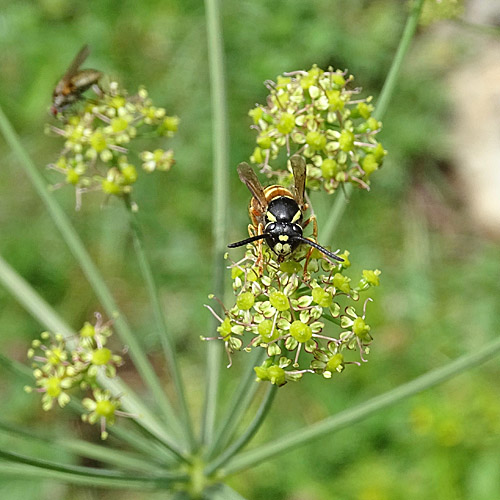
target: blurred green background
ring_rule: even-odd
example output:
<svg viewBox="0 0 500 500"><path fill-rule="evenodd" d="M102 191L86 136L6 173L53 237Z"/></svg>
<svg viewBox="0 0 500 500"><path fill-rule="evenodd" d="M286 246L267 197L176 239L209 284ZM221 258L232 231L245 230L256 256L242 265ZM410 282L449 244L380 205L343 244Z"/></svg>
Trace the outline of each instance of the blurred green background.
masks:
<svg viewBox="0 0 500 500"><path fill-rule="evenodd" d="M382 269L381 286L369 307L374 340L368 365L347 368L343 374L329 381L307 376L302 382L281 388L269 419L256 437L258 443L297 429L393 387L478 347L500 333L500 249L497 232L483 229L469 210L469 199L456 161L461 149L479 145L458 143L453 133L457 110L463 106L453 93L452 76L482 55L485 45L498 43L500 36L444 21L420 27L407 59L380 137L389 154L382 170L374 175L371 192L354 193L332 243L321 241L321 225L334 198L312 196L320 226L320 242L350 249L355 275L363 269ZM195 411L198 414L203 400L205 346L198 337L211 333L209 313L202 307L211 291L211 117L203 2L193 0L110 1L71 2L66 0L0 1L0 102L40 169L55 159L62 142L44 135L52 88L82 44L89 43L93 50L86 67L94 67L116 78L132 93L141 83L147 86L156 104L182 117L178 135L168 144L175 148L177 163L167 175L159 172L141 179L135 190L146 240ZM498 359L348 429L273 460L231 479L230 484L248 499L319 500L441 499L490 500L500 498L500 392ZM246 236L248 191L240 184L233 166L247 159L253 150L254 136L247 113L267 92L262 82L283 72L309 68L315 62L321 67L348 68L366 95L378 96L407 17L407 4L401 0L263 0L223 1L231 154L230 242ZM0 252L69 323L78 329L100 306L25 175L2 139L0 140ZM86 195L81 212L74 213L74 191L65 187L54 194L73 221L135 330L151 353L156 349L151 312L130 242L125 214L117 199L103 206L100 193ZM0 403L4 419L60 436L75 434L96 440L97 431L82 427L75 418L59 411L41 412L38 398L23 392L22 386L5 371L1 371ZM48 482L0 479L0 499L148 499L169 497L163 494L93 490ZM29 342L44 329L0 288L0 350L23 363ZM235 367L223 371L222 402L227 402L245 364L245 354L235 356ZM43 446L20 442L0 433L1 445L25 453L54 458ZM122 372L131 384L134 379L130 364ZM153 354L151 359L162 374L162 360ZM471 80L468 99L474 99L475 80Z"/></svg>

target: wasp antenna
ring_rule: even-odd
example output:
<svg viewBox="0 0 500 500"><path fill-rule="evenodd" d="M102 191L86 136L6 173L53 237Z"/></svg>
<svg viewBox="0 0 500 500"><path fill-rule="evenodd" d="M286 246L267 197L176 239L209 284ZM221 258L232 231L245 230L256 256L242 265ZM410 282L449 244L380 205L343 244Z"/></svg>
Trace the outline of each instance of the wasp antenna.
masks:
<svg viewBox="0 0 500 500"><path fill-rule="evenodd" d="M315 242L306 238L304 238L300 236L296 236L294 239L298 240L315 248L322 252L325 255L335 260L340 262L344 262L344 259L327 250Z"/></svg>
<svg viewBox="0 0 500 500"><path fill-rule="evenodd" d="M239 247L258 240L265 238L268 234L260 234L235 243L230 244L229 243L228 248L232 248Z"/></svg>

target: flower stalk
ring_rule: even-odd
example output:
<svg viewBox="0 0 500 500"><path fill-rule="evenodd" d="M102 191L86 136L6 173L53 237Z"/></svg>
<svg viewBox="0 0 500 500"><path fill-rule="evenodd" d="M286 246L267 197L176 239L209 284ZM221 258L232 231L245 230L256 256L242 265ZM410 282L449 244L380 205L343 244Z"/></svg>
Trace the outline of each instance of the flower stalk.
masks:
<svg viewBox="0 0 500 500"><path fill-rule="evenodd" d="M381 91L373 116L379 120L382 120L386 112L391 99L405 58L416 31L425 0L415 0L411 3L410 12L406 24L395 55ZM331 241L336 228L339 223L351 197L353 186L350 184L345 186L344 197L338 197L335 201L323 227L322 232L326 241Z"/></svg>
<svg viewBox="0 0 500 500"><path fill-rule="evenodd" d="M0 130L16 155L38 194L41 198L66 243L81 267L109 318L114 318L116 330L125 344L129 346L131 357L141 376L153 395L171 428L177 433L180 425L171 405L144 351L112 296L99 271L91 259L80 238L66 215L54 199L48 188L44 179L25 150L12 126L0 107Z"/></svg>
<svg viewBox="0 0 500 500"><path fill-rule="evenodd" d="M377 412L394 405L405 399L439 384L480 365L500 354L500 339L496 339L474 353L467 354L453 361L442 367L429 372L409 382L360 404L331 416L297 432L282 437L233 458L221 474L225 477L242 471L278 455L350 426L364 419Z"/></svg>
<svg viewBox="0 0 500 500"><path fill-rule="evenodd" d="M253 438L264 421L272 405L277 390L277 386L269 386L263 399L252 421L241 436L207 467L205 471L205 476L211 476L214 472L222 467L240 450L245 447L248 442Z"/></svg>
<svg viewBox="0 0 500 500"><path fill-rule="evenodd" d="M163 348L165 357L171 372L181 408L181 421L183 424L184 432L192 450L195 445L191 418L188 407L182 378L175 353L175 346L168 329L166 318L160 300L158 290L151 267L144 248L144 239L137 213L134 208L130 195L125 195L124 200L129 216L131 230L133 237L133 243L139 264L146 286L153 310L156 326Z"/></svg>
<svg viewBox="0 0 500 500"><path fill-rule="evenodd" d="M228 185L229 150L228 146L229 134L226 99L223 41L220 17L220 0L205 0L207 35L213 126L213 187L212 228L214 275L214 290L219 297L224 295L224 266L222 257L226 250ZM202 443L210 443L213 438L218 392L218 386L222 348L216 343L210 343L207 349L206 380L206 389L202 428ZM216 322L212 319L210 331L215 331Z"/></svg>

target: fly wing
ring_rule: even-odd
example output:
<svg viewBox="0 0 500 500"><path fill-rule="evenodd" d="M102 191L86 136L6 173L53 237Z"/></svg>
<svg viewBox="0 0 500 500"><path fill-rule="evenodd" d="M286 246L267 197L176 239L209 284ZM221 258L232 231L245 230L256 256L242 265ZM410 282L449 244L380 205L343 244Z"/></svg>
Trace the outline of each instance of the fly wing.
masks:
<svg viewBox="0 0 500 500"><path fill-rule="evenodd" d="M306 175L306 163L303 157L299 155L293 155L290 159L292 169L294 178L295 192L295 199L301 209L305 206L304 195L305 191Z"/></svg>
<svg viewBox="0 0 500 500"><path fill-rule="evenodd" d="M255 199L259 202L263 210L264 210L267 205L267 203L263 188L254 171L252 167L246 162L243 162L238 165L237 169L240 179L248 188L252 194Z"/></svg>
<svg viewBox="0 0 500 500"><path fill-rule="evenodd" d="M90 50L88 45L84 45L80 50L71 63L61 80L68 81L75 75L81 65L90 54Z"/></svg>

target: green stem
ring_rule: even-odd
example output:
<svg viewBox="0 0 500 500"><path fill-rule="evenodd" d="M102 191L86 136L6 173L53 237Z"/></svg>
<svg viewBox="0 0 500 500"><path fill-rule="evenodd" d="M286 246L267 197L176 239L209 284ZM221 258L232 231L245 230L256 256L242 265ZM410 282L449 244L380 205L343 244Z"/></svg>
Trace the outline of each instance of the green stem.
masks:
<svg viewBox="0 0 500 500"><path fill-rule="evenodd" d="M124 488L132 486L147 488L170 488L173 483L187 480L186 474L169 473L163 472L161 476L140 476L118 471L63 464L41 459L34 458L3 450L0 450L1 469L4 474L10 465L11 472L15 472L17 465L18 475L25 477L29 475L34 475L42 478L53 477L60 480L82 484L97 485L105 487L120 487Z"/></svg>
<svg viewBox="0 0 500 500"><path fill-rule="evenodd" d="M153 369L141 345L136 339L123 315L119 309L102 277L81 241L77 233L66 215L54 199L49 190L43 177L25 150L18 136L0 107L0 129L8 143L18 158L38 194L44 203L49 213L69 248L80 265L82 269L108 316L114 320L114 327L124 343L129 347L130 356L142 378L149 388L164 415L174 430L178 430L179 424L162 386Z"/></svg>
<svg viewBox="0 0 500 500"><path fill-rule="evenodd" d="M254 418L243 434L213 462L209 464L205 471L206 476L212 475L215 471L221 467L251 440L263 422L271 406L276 394L277 386L271 385L268 389L266 394Z"/></svg>
<svg viewBox="0 0 500 500"><path fill-rule="evenodd" d="M323 241L328 242L332 241L334 232L338 225L341 219L351 195L353 188L352 184L347 184L342 191L342 193L338 193L334 201L332 208L324 225L321 230L321 237Z"/></svg>
<svg viewBox="0 0 500 500"><path fill-rule="evenodd" d="M153 437L169 451L182 461L189 463L191 459L166 430L163 422L151 416L151 411L138 396L131 392L120 378L116 377L112 379L107 378L103 375L99 375L98 381L102 386L104 382L112 394L119 396L125 408L136 408L136 413L132 420L148 434Z"/></svg>
<svg viewBox="0 0 500 500"><path fill-rule="evenodd" d="M214 294L222 298L224 294L224 263L223 256L226 250L226 214L228 195L228 136L229 138L224 75L224 63L222 31L220 23L219 0L205 0L209 67L211 87L211 97L213 121L213 153L214 157L213 182L212 233L214 248L213 258L214 266ZM206 444L212 440L215 420L222 350L219 342L209 342L207 348L206 381L206 391L202 427L202 441ZM211 320L210 331L215 331L217 321Z"/></svg>
<svg viewBox="0 0 500 500"><path fill-rule="evenodd" d="M129 477L121 478L117 478L95 477L63 471L46 470L39 467L23 464L9 462L1 460L0 477L5 477L10 480L17 477L21 480L25 481L29 479L44 480L52 480L57 482L82 486L93 488L111 488L136 490L140 491L158 489L158 480L152 479L146 479L139 481Z"/></svg>
<svg viewBox="0 0 500 500"><path fill-rule="evenodd" d="M134 471L145 473L154 472L158 474L164 471L164 468L157 464L151 464L150 459L127 451L113 449L109 447L87 442L82 440L41 436L25 428L0 420L0 429L9 435L29 440L31 442L37 441L56 449L60 450L64 450L81 457L91 458L102 462Z"/></svg>
<svg viewBox="0 0 500 500"><path fill-rule="evenodd" d="M465 355L449 363L443 367L436 369L394 389L371 399L354 407L327 418L303 430L288 435L240 455L230 462L228 467L223 471L225 477L253 466L273 457L354 424L383 409L393 405L407 398L447 380L487 361L500 353L500 337L474 353Z"/></svg>
<svg viewBox="0 0 500 500"><path fill-rule="evenodd" d="M174 463L173 458L176 457L175 453L165 448L165 442L159 443L157 440L153 441L134 431L129 428L125 429L118 426L114 426L110 428L109 432L120 440L128 444L133 448L142 453L163 466L170 466ZM34 379L32 370L26 366L0 353L0 366L2 366L27 384L33 384ZM82 404L73 397L68 405L76 414L81 415L83 410ZM130 407L124 404L124 408L128 410Z"/></svg>
<svg viewBox="0 0 500 500"><path fill-rule="evenodd" d="M75 333L62 319L46 301L32 288L30 284L19 275L0 255L0 282L11 295L35 318L47 329L61 334L65 337L72 337Z"/></svg>
<svg viewBox="0 0 500 500"><path fill-rule="evenodd" d="M259 385L256 381L256 377L254 367L261 364L266 354L265 349L257 349L249 361L247 370L233 396L228 399L229 405L215 436L213 443L208 452L208 458L210 459L216 456L230 441L237 426L239 425L244 414L253 399Z"/></svg>
<svg viewBox="0 0 500 500"><path fill-rule="evenodd" d="M160 465L165 468L172 468L177 462L177 456L157 441L153 441L149 439L140 432L129 427L115 425L109 428L109 433L118 439L129 445L131 448L148 457L150 461Z"/></svg>
<svg viewBox="0 0 500 500"><path fill-rule="evenodd" d="M28 384L32 384L34 381L33 371L28 367L0 353L0 365L20 379Z"/></svg>
<svg viewBox="0 0 500 500"><path fill-rule="evenodd" d="M219 483L210 487L205 490L203 500L245 500L247 499L225 484ZM176 497L171 500L178 500ZM183 499L178 499L181 500L185 500Z"/></svg>
<svg viewBox="0 0 500 500"><path fill-rule="evenodd" d="M414 0L410 8L410 12L400 41L390 69L384 83L374 111L374 116L381 121L386 112L394 91L402 66L403 61L407 53L412 40L416 31L423 5L425 0Z"/></svg>
<svg viewBox="0 0 500 500"><path fill-rule="evenodd" d="M377 119L381 120L385 114L389 103L392 97L402 66L403 61L408 51L411 42L415 34L422 8L425 0L414 0L401 38L398 47L382 89L373 114ZM347 184L343 193L344 196L337 195L337 196L321 233L323 241L332 241L333 234L345 210L347 204L353 191L353 184Z"/></svg>
<svg viewBox="0 0 500 500"><path fill-rule="evenodd" d="M0 281L11 294L27 311L49 330L59 333L66 338L72 339L75 333L57 314L37 293L30 285L11 268L5 260L0 256ZM137 422L152 434L173 452L181 458L182 453L175 442L158 422L155 416L123 381L118 378L111 379L103 375L99 375L99 383L114 395L119 395L124 409L133 414L140 415ZM29 369L30 382L32 382L32 373Z"/></svg>
<svg viewBox="0 0 500 500"><path fill-rule="evenodd" d="M341 322L340 318L335 318L329 314L325 313L321 315L321 317L326 320L335 324L339 326L341 326Z"/></svg>
<svg viewBox="0 0 500 500"><path fill-rule="evenodd" d="M78 456L90 458L97 461L134 472L161 475L166 469L158 464L152 463L150 458L122 450L119 450L81 440L63 438L50 443L67 450Z"/></svg>
<svg viewBox="0 0 500 500"><path fill-rule="evenodd" d="M170 369L178 397L181 407L181 419L185 432L190 444L191 450L194 446L194 438L192 426L192 421L188 409L184 387L176 355L174 342L169 332L164 312L160 300L158 290L149 261L144 248L144 239L140 224L137 215L132 206L132 201L130 197L126 195L125 202L128 211L135 250L139 264L148 292L152 306L158 333L160 337L166 359Z"/></svg>

